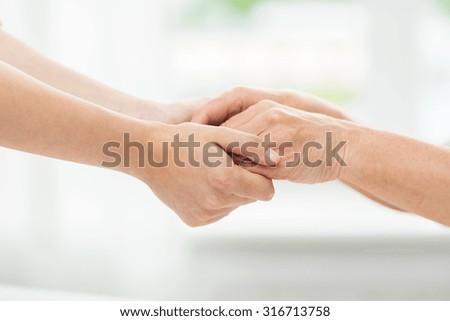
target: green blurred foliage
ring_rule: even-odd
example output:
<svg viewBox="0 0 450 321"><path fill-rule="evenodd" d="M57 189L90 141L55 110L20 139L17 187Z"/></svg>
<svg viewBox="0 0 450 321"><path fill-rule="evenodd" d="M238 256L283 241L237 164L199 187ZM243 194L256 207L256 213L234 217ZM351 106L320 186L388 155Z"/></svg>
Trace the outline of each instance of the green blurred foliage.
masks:
<svg viewBox="0 0 450 321"><path fill-rule="evenodd" d="M308 88L304 90L315 95L330 101L334 103L339 105L344 106L352 101L357 97L357 93L354 89L348 88L331 88L325 87L327 88Z"/></svg>
<svg viewBox="0 0 450 321"><path fill-rule="evenodd" d="M437 1L440 6L446 13L450 14L450 0L437 0Z"/></svg>
<svg viewBox="0 0 450 321"><path fill-rule="evenodd" d="M344 2L353 1L351 0L218 0L228 6L232 7L238 12L242 13L246 13L250 11L255 7L261 3L264 2Z"/></svg>
<svg viewBox="0 0 450 321"><path fill-rule="evenodd" d="M338 2L353 1L351 0L219 0L216 2L222 2L222 3L231 7L238 12L243 13L247 13L251 11L256 6L263 2L275 2L275 1L279 2L283 1L284 2L305 2L309 1L320 2ZM436 0L440 6L446 13L450 14L450 0ZM211 2L211 1L205 0L205 1Z"/></svg>
<svg viewBox="0 0 450 321"><path fill-rule="evenodd" d="M232 8L233 7L238 11L244 13L248 12L257 5L261 2L266 0L228 0L228 5L229 4ZM223 1L227 1L227 0L221 0Z"/></svg>
<svg viewBox="0 0 450 321"><path fill-rule="evenodd" d="M195 1L195 0L190 4L189 14L196 18L206 14L209 12L219 10L224 13L231 15L244 16L251 12L255 8L262 3L267 2L298 2L339 2L360 1L358 0L199 0Z"/></svg>
<svg viewBox="0 0 450 321"><path fill-rule="evenodd" d="M227 26L228 29L231 25L238 27L240 23L245 22L252 10L263 3L298 2L341 2L362 1L360 0L192 0L184 13L180 22L190 27L195 26L202 26L207 16L212 13L219 13L220 19L216 16L215 24ZM354 100L357 96L356 90L349 88L342 88L325 86L324 88L316 87L303 89L316 95L340 105L344 106ZM437 0L449 3L450 5L450 0Z"/></svg>

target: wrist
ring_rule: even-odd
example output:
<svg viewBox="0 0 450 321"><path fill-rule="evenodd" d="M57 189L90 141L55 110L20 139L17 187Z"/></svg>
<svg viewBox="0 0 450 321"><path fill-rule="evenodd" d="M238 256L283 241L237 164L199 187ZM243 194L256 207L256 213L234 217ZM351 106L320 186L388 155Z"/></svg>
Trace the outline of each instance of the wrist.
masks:
<svg viewBox="0 0 450 321"><path fill-rule="evenodd" d="M169 116L165 104L159 103L153 101L136 98L132 98L127 104L128 107L123 109L125 113L132 117L137 118L142 120L158 122L164 123L168 123Z"/></svg>
<svg viewBox="0 0 450 321"><path fill-rule="evenodd" d="M119 151L121 162L120 166L117 167L118 170L128 175L144 180L150 175L152 175L153 167L150 162L150 160L158 161L159 162L162 157L162 146L163 138L162 134L166 132L169 125L163 123L152 121L147 122L139 122L139 124L134 125L132 131L124 131L119 142L120 146Z"/></svg>
<svg viewBox="0 0 450 321"><path fill-rule="evenodd" d="M163 113L164 121L162 121L163 123L168 124L174 125L187 121L185 115L186 110L184 110L182 102L174 102L170 103L163 103L157 104L158 106L157 108Z"/></svg>
<svg viewBox="0 0 450 321"><path fill-rule="evenodd" d="M344 158L345 166L342 166L339 175L339 179L346 181L351 181L364 169L365 163L371 159L371 148L369 146L373 136L371 129L359 125L349 121L341 121L346 124L344 131L346 132L344 136L346 141L345 153Z"/></svg>
<svg viewBox="0 0 450 321"><path fill-rule="evenodd" d="M171 103L165 104L160 107L165 111L166 119L165 123L172 124L178 124L186 122L190 122L193 116L198 109L211 99L210 97L199 97L191 99L187 99Z"/></svg>
<svg viewBox="0 0 450 321"><path fill-rule="evenodd" d="M176 112L180 110L178 101L173 103L164 103L159 105L159 107L163 112L165 116L165 120L163 123L167 124L171 124L174 125L182 122L181 117L182 119L182 115L178 115L182 112L178 113Z"/></svg>

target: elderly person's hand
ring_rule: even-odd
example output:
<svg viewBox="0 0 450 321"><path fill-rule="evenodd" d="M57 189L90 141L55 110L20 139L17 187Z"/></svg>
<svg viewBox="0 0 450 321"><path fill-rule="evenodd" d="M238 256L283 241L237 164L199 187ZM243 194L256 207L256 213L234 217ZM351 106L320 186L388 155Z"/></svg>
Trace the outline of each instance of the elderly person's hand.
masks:
<svg viewBox="0 0 450 321"><path fill-rule="evenodd" d="M236 87L206 102L204 106L195 111L192 118L193 122L204 124L220 125L231 117L245 110L251 106L256 104L262 100L271 100L290 107L301 110L314 113L319 113L336 118L350 120L350 118L337 106L329 102L309 94L290 90L275 90L246 87Z"/></svg>
<svg viewBox="0 0 450 321"><path fill-rule="evenodd" d="M247 161L240 162L249 170L273 179L279 179L302 183L317 183L339 179L343 174L345 168L351 157L350 150L348 143L352 127L350 123L320 114L306 112L288 107L269 100L264 100L229 119L222 125L227 127L257 135L265 141L267 145L272 144L281 157L281 161L275 166L266 166Z"/></svg>
<svg viewBox="0 0 450 321"><path fill-rule="evenodd" d="M284 179L296 182L315 183L339 179L380 203L402 210L415 213L450 226L450 149L432 145L407 137L363 126L352 122L315 113L311 113L292 108L270 101L262 101L227 120L223 125L263 137L269 134L280 150L281 161L274 168L243 162L249 171L264 175L269 178ZM292 146L286 149L281 146L286 143Z"/></svg>

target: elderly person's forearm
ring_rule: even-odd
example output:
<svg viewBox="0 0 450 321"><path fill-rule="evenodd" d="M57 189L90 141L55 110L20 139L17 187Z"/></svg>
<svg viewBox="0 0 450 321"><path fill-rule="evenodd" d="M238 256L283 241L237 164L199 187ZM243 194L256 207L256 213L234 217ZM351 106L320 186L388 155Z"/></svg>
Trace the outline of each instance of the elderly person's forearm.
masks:
<svg viewBox="0 0 450 321"><path fill-rule="evenodd" d="M341 179L351 185L357 186L363 190L368 191L373 195L398 208L410 212L415 213L450 226L450 149L425 143L411 138L383 131L357 126L350 137L356 142L350 145L354 150L349 152L348 167L343 169Z"/></svg>

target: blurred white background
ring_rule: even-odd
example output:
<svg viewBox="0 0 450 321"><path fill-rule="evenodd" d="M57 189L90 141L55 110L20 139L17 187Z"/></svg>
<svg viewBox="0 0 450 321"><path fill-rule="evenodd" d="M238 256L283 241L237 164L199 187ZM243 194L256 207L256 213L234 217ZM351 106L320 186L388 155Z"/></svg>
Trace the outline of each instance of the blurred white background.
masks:
<svg viewBox="0 0 450 321"><path fill-rule="evenodd" d="M144 299L272 299L450 299L450 229L418 217L386 209L338 183L310 186L276 183L277 194L273 201L243 207L216 225L195 229L186 228L142 183L117 173L0 149L0 284L0 298L93 298L114 297ZM307 90L340 104L361 121L440 144L450 139L450 0L166 0L162 1L76 0L0 0L0 16L6 30L58 61L108 84L136 95L162 101L216 94L234 85L246 85ZM21 287L36 290L22 292Z"/></svg>

